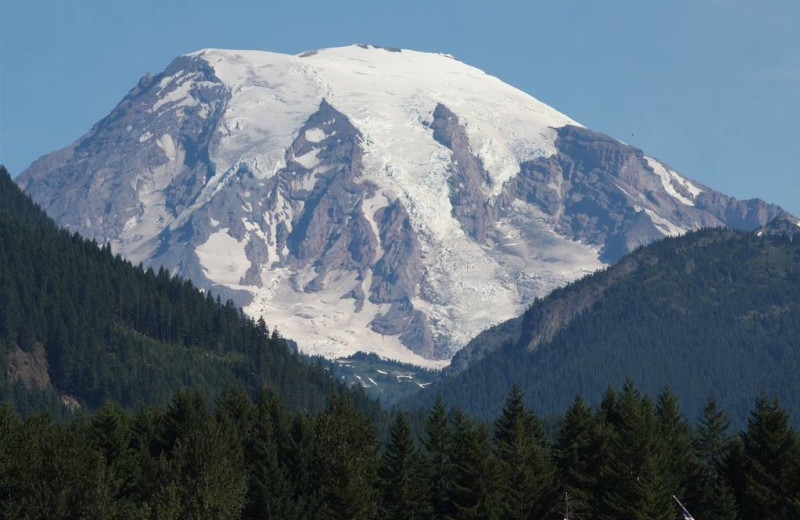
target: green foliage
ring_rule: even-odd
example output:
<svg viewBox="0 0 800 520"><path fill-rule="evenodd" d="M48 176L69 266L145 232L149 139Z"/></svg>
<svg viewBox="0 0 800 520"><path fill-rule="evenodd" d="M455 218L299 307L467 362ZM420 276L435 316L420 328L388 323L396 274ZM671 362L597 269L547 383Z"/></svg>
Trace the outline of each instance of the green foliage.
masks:
<svg viewBox="0 0 800 520"><path fill-rule="evenodd" d="M452 436L448 422L446 409L442 397L438 396L425 426L425 435L423 442L425 457L425 472L428 485L428 495L431 508L431 518L438 520L444 519L451 511L450 492L453 468L450 460Z"/></svg>
<svg viewBox="0 0 800 520"><path fill-rule="evenodd" d="M554 495L555 473L538 418L524 407L522 394L519 386L514 384L495 427L495 450L499 472L498 484L502 498L500 505L503 518L517 519L540 518L551 512L554 505Z"/></svg>
<svg viewBox="0 0 800 520"><path fill-rule="evenodd" d="M562 421L555 447L544 443L534 415L525 408L520 391L511 392L493 430L455 409L448 414L442 402L430 412L424 450L418 451L408 422L402 414L395 416L381 452L371 424L346 398L334 397L329 407L313 416L290 412L273 390L263 389L254 402L242 389L226 389L211 412L198 392L177 392L166 409L148 406L133 415L108 401L91 418L79 417L70 424L58 423L45 414L21 420L9 405L0 405L0 518L204 519L350 519L435 518L437 513L450 520L524 518L556 518L566 493L573 518L592 520L619 518L676 520L680 515L672 496L681 484L667 459L678 454L702 482L680 498L697 519L734 520L741 518L789 519L798 517L797 434L776 402L759 398L746 431L730 438L725 418L714 402L708 405L696 433L687 432L678 405L667 391L654 404L629 382L618 392L608 392L603 406L592 410L578 397ZM671 452L677 438L683 444L690 437L686 453Z"/></svg>
<svg viewBox="0 0 800 520"><path fill-rule="evenodd" d="M743 487L740 501L743 505L741 511L744 518L762 518L766 520L774 520L800 517L800 448L796 431L788 426L788 415L780 406L777 400L770 401L763 394L757 399L755 408L748 422L747 430L742 434L743 450Z"/></svg>
<svg viewBox="0 0 800 520"><path fill-rule="evenodd" d="M378 444L372 425L356 411L351 401L337 396L333 396L328 410L317 417L314 430L315 436L312 465L319 494L323 500L317 514L318 518L341 520L349 519L360 520L373 518L377 510L376 475L376 459Z"/></svg>
<svg viewBox="0 0 800 520"><path fill-rule="evenodd" d="M389 520L413 520L425 518L424 504L426 499L425 490L422 484L424 478L421 465L421 458L418 451L406 416L401 411L396 417L389 429L388 441L381 457L379 469L381 499L384 509L381 516Z"/></svg>
<svg viewBox="0 0 800 520"><path fill-rule="evenodd" d="M491 437L487 425L476 426L461 410L457 409L453 412L450 462L452 466L452 478L449 499L452 510L448 518L455 519L487 519L500 518L500 509L498 501L497 484L499 474L496 462L492 455Z"/></svg>

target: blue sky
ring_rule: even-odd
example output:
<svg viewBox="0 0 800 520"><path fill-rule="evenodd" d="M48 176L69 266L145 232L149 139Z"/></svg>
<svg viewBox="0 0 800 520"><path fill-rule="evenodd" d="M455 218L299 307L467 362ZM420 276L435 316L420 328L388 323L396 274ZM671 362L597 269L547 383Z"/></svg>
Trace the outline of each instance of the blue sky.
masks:
<svg viewBox="0 0 800 520"><path fill-rule="evenodd" d="M588 126L637 146L687 175L722 192L742 198L760 197L800 215L800 3L796 0L683 0L657 1L628 0L483 1L406 0L399 2L333 0L324 1L88 0L0 0L0 159L15 176L38 157L72 143L109 112L145 72L159 73L176 55L207 47L259 49L290 53L359 42L449 53L527 92Z"/></svg>

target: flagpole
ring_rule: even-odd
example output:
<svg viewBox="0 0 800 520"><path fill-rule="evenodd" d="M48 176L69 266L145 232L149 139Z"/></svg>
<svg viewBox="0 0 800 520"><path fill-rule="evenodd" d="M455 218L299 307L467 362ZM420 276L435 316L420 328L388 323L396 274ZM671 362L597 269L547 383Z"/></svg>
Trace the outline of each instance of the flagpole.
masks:
<svg viewBox="0 0 800 520"><path fill-rule="evenodd" d="M678 504L684 517L684 520L694 520L693 516L692 516L675 495L672 495L674 499Z"/></svg>

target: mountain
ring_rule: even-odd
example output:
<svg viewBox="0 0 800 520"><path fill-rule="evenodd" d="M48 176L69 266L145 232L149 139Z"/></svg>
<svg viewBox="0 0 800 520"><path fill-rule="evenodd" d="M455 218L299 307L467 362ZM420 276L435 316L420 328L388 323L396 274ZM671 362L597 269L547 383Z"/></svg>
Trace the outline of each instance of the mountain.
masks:
<svg viewBox="0 0 800 520"><path fill-rule="evenodd" d="M446 402L482 417L490 416L515 382L521 385L527 401L543 414L561 413L575 395L582 394L590 404L598 404L608 387L618 387L629 377L649 395L655 395L669 384L691 418L698 416L707 398L714 395L738 424L743 424L751 404L762 390L779 397L792 413L800 412L800 383L796 376L800 367L800 220L779 219L759 231L746 233L723 229L698 231L642 247L613 266L560 289L533 304L523 315L484 331L457 354L441 378L421 394L406 400L408 406L426 405L441 393Z"/></svg>
<svg viewBox="0 0 800 520"><path fill-rule="evenodd" d="M439 367L481 330L520 314L534 299L617 260L640 245L702 227L758 228L784 211L757 199L738 201L688 179L638 149L588 129L531 96L445 54L356 45L288 55L265 52L208 49L179 57L157 76L145 75L116 108L72 145L37 160L16 180L59 225L106 244L134 263L164 268L239 304L251 316L273 322L305 352L340 358L360 350L427 367Z"/></svg>
<svg viewBox="0 0 800 520"><path fill-rule="evenodd" d="M234 305L197 289L191 282L170 276L165 270L139 269L106 248L59 228L16 187L5 169L0 165L0 402L9 400L23 415L47 409L64 415L63 407L95 409L107 399L131 409L143 404L165 405L179 388L191 388L210 401L231 386L242 386L255 393L263 384L277 389L289 407L298 410L317 410L323 408L331 395L347 392L343 384L337 383L320 364L313 364L296 353L274 328L271 334L265 323L246 318ZM352 394L362 411L373 413L378 407L359 392Z"/></svg>

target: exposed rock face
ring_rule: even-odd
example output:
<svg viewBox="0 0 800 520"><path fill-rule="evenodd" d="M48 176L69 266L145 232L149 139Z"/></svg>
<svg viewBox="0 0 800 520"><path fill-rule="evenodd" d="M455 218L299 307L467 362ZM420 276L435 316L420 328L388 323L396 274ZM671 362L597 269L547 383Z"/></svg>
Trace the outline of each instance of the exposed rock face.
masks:
<svg viewBox="0 0 800 520"><path fill-rule="evenodd" d="M307 352L336 356L362 350L421 365L440 365L482 329L519 314L534 298L614 261L641 244L703 226L759 227L784 211L761 201L738 201L687 179L637 149L587 129L531 97L448 56L355 45L288 56L263 52L207 50L178 58L161 75L144 77L111 113L74 144L37 161L17 180L58 223L111 245L134 262L165 267L242 306L254 317L262 315Z"/></svg>
<svg viewBox="0 0 800 520"><path fill-rule="evenodd" d="M6 374L5 375L7 381L11 384L15 383L19 381L28 389L42 390L52 387L49 375L47 358L44 346L40 343L35 343L31 348L31 352L26 352L17 347L8 354Z"/></svg>

